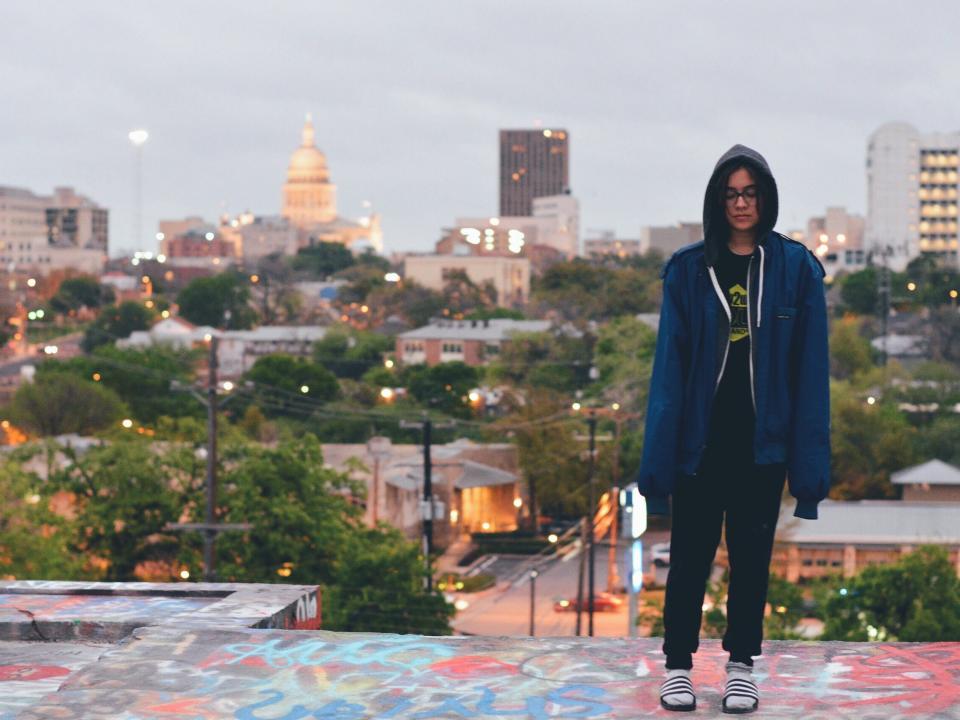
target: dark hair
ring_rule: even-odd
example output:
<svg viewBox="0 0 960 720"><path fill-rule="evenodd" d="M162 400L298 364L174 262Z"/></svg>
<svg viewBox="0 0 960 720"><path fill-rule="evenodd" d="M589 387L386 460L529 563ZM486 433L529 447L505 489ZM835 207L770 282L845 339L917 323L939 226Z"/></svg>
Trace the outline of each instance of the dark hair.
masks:
<svg viewBox="0 0 960 720"><path fill-rule="evenodd" d="M721 169L717 177L714 217L723 219L722 228L725 234L729 233L729 226L726 220L726 192L730 176L740 169L747 170L751 175L757 188L757 207L760 220L759 225L765 225L765 216L769 207L767 200L770 196L771 189L769 176L756 164L744 158L737 158Z"/></svg>

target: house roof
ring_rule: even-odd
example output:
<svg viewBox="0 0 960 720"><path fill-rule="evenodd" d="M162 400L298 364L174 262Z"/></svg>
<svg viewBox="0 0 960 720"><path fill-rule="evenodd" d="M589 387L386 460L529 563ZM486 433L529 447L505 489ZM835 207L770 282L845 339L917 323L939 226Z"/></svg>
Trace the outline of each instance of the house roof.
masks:
<svg viewBox="0 0 960 720"><path fill-rule="evenodd" d="M818 544L841 544L914 545L927 543L940 544L960 544L960 503L944 502L910 502L891 500L871 500L848 502L827 500L819 504L819 516L816 522L793 518L794 503L785 504L782 509L777 534L779 540L797 543Z"/></svg>
<svg viewBox="0 0 960 720"><path fill-rule="evenodd" d="M487 321L473 320L459 320L441 321L399 334L400 339L441 339L499 341L507 339L510 334L518 332L546 332L552 327L550 321L532 320L517 320L500 318Z"/></svg>
<svg viewBox="0 0 960 720"><path fill-rule="evenodd" d="M921 484L932 485L960 485L960 468L937 459L933 459L926 462L891 473L891 483L899 485L917 485Z"/></svg>

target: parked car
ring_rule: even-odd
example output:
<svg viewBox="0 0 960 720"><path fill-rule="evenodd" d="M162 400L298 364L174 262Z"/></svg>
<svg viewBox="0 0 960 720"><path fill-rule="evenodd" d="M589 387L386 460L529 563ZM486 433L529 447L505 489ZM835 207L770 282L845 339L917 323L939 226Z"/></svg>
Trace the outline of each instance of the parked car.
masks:
<svg viewBox="0 0 960 720"><path fill-rule="evenodd" d="M594 608L596 612L615 611L623 604L623 600L619 597L603 592L596 595L594 599ZM577 611L577 600L575 597L569 599L563 598L556 600L554 604L554 610L557 612ZM583 610L587 611L589 607L589 601L587 597L583 597Z"/></svg>
<svg viewBox="0 0 960 720"><path fill-rule="evenodd" d="M670 542L655 543L651 547L651 558L653 563L659 567L669 566L670 562Z"/></svg>

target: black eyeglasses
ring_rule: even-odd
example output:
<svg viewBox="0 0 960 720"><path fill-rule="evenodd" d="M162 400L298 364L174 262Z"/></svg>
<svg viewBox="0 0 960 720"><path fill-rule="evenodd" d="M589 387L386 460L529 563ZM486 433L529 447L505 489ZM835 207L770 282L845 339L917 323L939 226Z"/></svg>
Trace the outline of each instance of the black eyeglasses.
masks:
<svg viewBox="0 0 960 720"><path fill-rule="evenodd" d="M725 202L730 205L735 205L737 201L740 197L744 198L746 204L751 205L756 202L758 195L758 191L756 186L752 185L747 187L742 191L738 191L734 188L728 187L725 193Z"/></svg>

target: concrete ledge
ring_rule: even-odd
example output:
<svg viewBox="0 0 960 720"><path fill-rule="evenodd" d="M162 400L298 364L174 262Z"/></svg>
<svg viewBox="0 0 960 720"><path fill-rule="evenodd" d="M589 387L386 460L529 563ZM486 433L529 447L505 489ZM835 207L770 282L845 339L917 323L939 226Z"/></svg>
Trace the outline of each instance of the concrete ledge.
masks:
<svg viewBox="0 0 960 720"><path fill-rule="evenodd" d="M103 642L118 642L139 626L170 625L182 628L264 628L317 629L320 625L320 602L317 586L211 583L96 583L42 581L0 582L0 640L64 641L82 639Z"/></svg>

